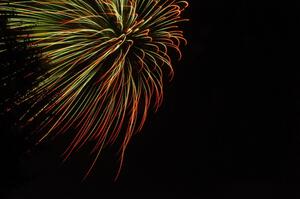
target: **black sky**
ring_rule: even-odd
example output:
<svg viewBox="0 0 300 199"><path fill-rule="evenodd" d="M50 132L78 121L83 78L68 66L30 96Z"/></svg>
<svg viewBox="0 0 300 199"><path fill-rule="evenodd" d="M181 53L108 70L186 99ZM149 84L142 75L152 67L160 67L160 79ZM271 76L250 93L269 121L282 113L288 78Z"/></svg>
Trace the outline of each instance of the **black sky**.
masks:
<svg viewBox="0 0 300 199"><path fill-rule="evenodd" d="M1 143L1 163L4 167L1 171L1 189L7 199L94 198L114 198L114 196L147 198L225 198L300 198L300 74L297 69L299 65L299 4L259 1L249 1L191 0L186 16L192 20L183 26L189 45L183 48L183 59L175 64L175 79L166 85L166 93L163 105L156 114L151 114L141 134L134 137L128 148L123 169L117 182L113 182L114 171L117 167L115 149L106 149L91 177L81 183L82 177L88 164L88 149L76 155L69 161L61 165L60 153L63 149L64 140L55 140L37 148L30 153L25 153L27 145L23 139L10 133L16 131L8 125L10 118L2 118Z"/></svg>

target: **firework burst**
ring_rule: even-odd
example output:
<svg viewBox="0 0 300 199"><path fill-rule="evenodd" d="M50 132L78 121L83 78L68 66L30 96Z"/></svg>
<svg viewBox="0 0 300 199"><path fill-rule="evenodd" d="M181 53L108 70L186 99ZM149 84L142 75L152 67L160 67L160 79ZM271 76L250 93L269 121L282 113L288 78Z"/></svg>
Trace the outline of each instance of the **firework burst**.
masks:
<svg viewBox="0 0 300 199"><path fill-rule="evenodd" d="M92 151L96 156L86 175L90 173L103 147L114 143L119 136L123 139L120 151L121 166L126 147L133 135L141 130L148 114L148 110L152 107L156 110L161 105L163 96L163 79L165 72L172 79L173 71L168 50L174 49L181 56L179 47L182 42L186 43L182 31L178 29L178 23L187 20L181 18L181 13L188 5L187 1L175 0L35 0L0 3L2 11L11 11L16 13L8 19L8 27L13 30L23 28L30 31L29 37L32 45L41 49L42 55L47 73L36 83L35 87L28 92L18 100L17 104L27 103L31 104L31 108L22 116L21 121L31 122L41 115L46 116L38 128L40 132L45 132L39 137L39 142L51 136L66 133L71 126L77 130L75 135L64 153L65 159L90 141L95 141L96 143ZM20 35L20 39L24 39L25 35Z"/></svg>

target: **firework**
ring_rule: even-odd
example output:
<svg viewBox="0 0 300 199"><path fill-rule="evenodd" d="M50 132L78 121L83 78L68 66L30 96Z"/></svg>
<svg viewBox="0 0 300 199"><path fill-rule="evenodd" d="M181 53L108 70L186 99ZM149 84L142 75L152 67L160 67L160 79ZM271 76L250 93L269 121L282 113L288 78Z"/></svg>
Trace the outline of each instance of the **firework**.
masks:
<svg viewBox="0 0 300 199"><path fill-rule="evenodd" d="M44 62L47 73L41 77L34 87L18 100L17 104L28 103L32 105L20 120L29 123L42 115L46 116L38 128L39 132L43 132L39 139L39 143L49 137L69 132L71 127L76 129L76 133L64 153L65 159L90 141L95 141L96 143L92 151L95 157L86 175L90 173L103 147L112 144L121 136L122 142L120 149L120 169L125 150L132 136L141 130L151 107L157 110L162 103L163 95L163 78L166 74L172 79L173 71L169 50L176 51L181 59L180 44L186 42L182 31L178 29L178 23L185 21L181 16L182 11L189 5L186 1L174 0L37 0L25 1L0 2L1 10L14 12L16 14L9 18L7 26L12 30L21 28L28 30L29 35L20 35L20 39L29 37L32 45L41 49Z"/></svg>

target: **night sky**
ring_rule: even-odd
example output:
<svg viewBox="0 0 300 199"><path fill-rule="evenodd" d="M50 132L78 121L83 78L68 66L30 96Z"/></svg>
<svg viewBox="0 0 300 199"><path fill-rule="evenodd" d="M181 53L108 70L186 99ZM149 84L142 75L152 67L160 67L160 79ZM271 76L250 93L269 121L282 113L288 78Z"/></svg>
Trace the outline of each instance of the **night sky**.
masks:
<svg viewBox="0 0 300 199"><path fill-rule="evenodd" d="M67 138L61 137L37 147L32 147L25 132L12 125L14 114L1 115L0 155L2 168L0 172L0 191L4 199L103 198L126 197L151 198L239 198L300 198L300 74L297 68L299 64L299 4L259 1L228 1L190 0L190 6L184 15L191 20L182 26L189 44L183 47L183 59L179 61L174 57L175 78L169 84L166 80L164 103L157 113L150 115L141 133L134 137L128 147L120 177L115 183L113 180L117 166L117 147L105 148L91 176L82 183L82 178L91 161L89 151L92 145L85 148L63 164L60 156L67 142ZM9 95L9 91L2 91L1 96ZM14 89L18 88L18 82L15 82ZM13 60L14 56L7 58Z"/></svg>

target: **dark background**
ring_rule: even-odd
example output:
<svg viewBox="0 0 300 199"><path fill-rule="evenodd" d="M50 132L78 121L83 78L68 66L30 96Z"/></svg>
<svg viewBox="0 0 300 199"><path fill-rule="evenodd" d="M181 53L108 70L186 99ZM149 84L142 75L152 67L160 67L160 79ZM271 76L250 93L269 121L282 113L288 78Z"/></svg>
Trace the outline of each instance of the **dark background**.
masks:
<svg viewBox="0 0 300 199"><path fill-rule="evenodd" d="M86 181L80 182L88 164L88 149L77 154L63 165L59 156L65 145L63 140L58 139L26 152L30 145L18 130L10 125L10 117L6 116L1 118L1 163L4 168L0 170L1 191L5 194L4 198L24 198L28 199L53 198L114 198L114 196L148 198L250 198L300 198L300 79L298 55L299 51L299 5L290 3L258 1L231 1L191 0L189 9L185 13L186 17L191 18L190 22L184 25L185 33L189 43L183 50L184 58L178 62L174 59L175 79L170 83L166 83L166 89L164 104L156 114L151 114L141 134L134 137L128 148L123 169L118 180L113 182L117 156L115 148L105 150L92 175Z"/></svg>

